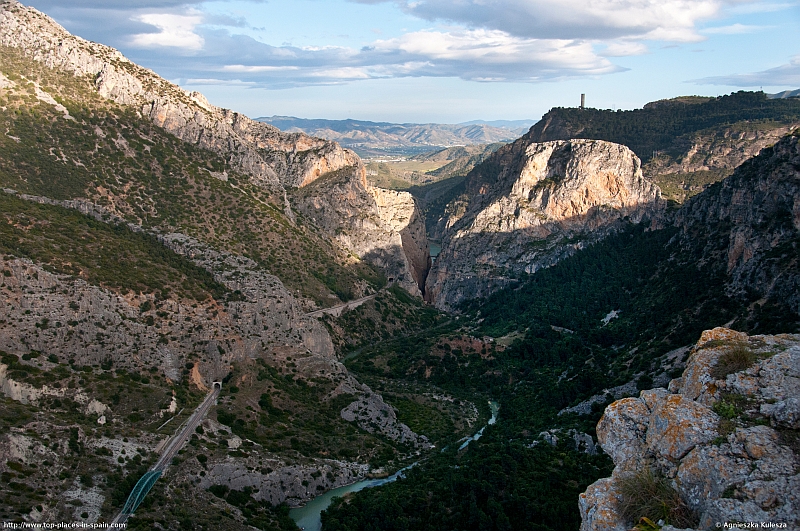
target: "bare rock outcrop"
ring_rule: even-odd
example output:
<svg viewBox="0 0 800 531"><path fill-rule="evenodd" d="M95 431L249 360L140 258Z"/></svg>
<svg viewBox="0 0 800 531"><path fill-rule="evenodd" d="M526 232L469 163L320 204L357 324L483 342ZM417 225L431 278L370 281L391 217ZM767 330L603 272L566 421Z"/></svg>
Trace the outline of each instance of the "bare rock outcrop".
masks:
<svg viewBox="0 0 800 531"><path fill-rule="evenodd" d="M644 390L638 398L625 398L609 405L597 426L598 441L616 464L612 476L595 482L579 498L583 531L625 531L638 522L625 521L620 508L624 497L622 486L631 476L648 469L666 480L687 507L696 514L696 529L715 529L738 522L772 522L775 528L797 529L800 524L800 461L796 442L800 425L800 335L752 336L722 328L702 333L682 377L671 382L670 389Z"/></svg>
<svg viewBox="0 0 800 531"><path fill-rule="evenodd" d="M366 181L364 168L361 164L329 174L306 187L291 192L292 206L311 219L341 245L361 259L380 267L391 281L399 284L413 295L422 296L430 263L430 253L426 236L424 218L416 201L410 193L370 187Z"/></svg>
<svg viewBox="0 0 800 531"><path fill-rule="evenodd" d="M270 125L252 120L238 113L213 106L198 92L187 92L150 71L131 62L115 49L74 36L47 16L14 0L3 0L0 4L0 45L18 48L31 58L49 67L89 79L99 94L119 104L133 107L156 124L186 142L226 155L236 170L249 175L257 183L275 188L304 186L325 173L355 164L358 158L353 152L341 148L338 144L298 133L287 134Z"/></svg>
<svg viewBox="0 0 800 531"><path fill-rule="evenodd" d="M676 214L673 223L680 230L679 241L683 247L692 251L705 262L717 263L728 279L726 290L730 296L768 299L780 301L796 313L800 312L800 275L796 274L797 254L800 231L800 129L738 167L733 175L686 202Z"/></svg>
<svg viewBox="0 0 800 531"><path fill-rule="evenodd" d="M440 223L443 234L442 249L428 277L426 296L440 308L450 309L466 298L486 295L513 282L522 273L531 273L553 264L612 231L624 220L637 223L653 215L663 206L658 187L643 178L639 159L627 147L603 141L575 140L533 143L525 137L514 143L503 147L469 174L465 201L453 203Z"/></svg>

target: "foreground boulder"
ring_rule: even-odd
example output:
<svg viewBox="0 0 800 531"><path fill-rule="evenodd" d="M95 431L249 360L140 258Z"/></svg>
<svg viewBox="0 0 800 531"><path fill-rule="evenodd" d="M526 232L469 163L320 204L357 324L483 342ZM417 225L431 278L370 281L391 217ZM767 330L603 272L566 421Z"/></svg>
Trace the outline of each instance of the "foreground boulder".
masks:
<svg viewBox="0 0 800 531"><path fill-rule="evenodd" d="M583 531L624 531L639 523L640 517L658 518L630 506L630 484L646 474L675 493L675 505L681 506L693 529L715 529L734 522L765 522L775 528L796 529L800 526L800 466L798 438L800 434L800 335L752 336L722 328L703 333L692 354L682 377L670 382L669 389L643 390L638 398L625 398L609 405L597 426L598 439L604 451L612 457L615 467L611 477L602 479L589 486L579 499ZM658 525L673 524L666 516Z"/></svg>

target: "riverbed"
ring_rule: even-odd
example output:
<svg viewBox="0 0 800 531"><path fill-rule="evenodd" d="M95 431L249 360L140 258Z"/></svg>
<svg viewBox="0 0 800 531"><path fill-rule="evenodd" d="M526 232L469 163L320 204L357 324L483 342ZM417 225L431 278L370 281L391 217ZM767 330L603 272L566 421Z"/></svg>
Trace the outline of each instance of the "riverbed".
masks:
<svg viewBox="0 0 800 531"><path fill-rule="evenodd" d="M334 489L314 498L303 506L289 510L289 515L303 531L321 531L321 512L329 507L334 497L341 497L348 493L357 492L366 488L376 487L394 481L406 471L417 464L415 463L384 479L367 479L345 486ZM490 400L491 417L486 425L492 425L496 423L499 404ZM474 435L463 440L459 450L466 448L470 441L480 439L486 427L485 425Z"/></svg>

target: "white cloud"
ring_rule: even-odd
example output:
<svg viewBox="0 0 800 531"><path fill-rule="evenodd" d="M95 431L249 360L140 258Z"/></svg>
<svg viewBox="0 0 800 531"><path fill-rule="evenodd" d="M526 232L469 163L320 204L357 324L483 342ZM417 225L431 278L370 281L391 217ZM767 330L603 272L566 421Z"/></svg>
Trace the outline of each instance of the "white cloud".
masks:
<svg viewBox="0 0 800 531"><path fill-rule="evenodd" d="M257 73L264 73L294 71L301 69L297 66L280 66L258 65L253 65L251 66L238 64L240 65L226 65L222 67L222 71L226 72L241 73L246 73L250 74Z"/></svg>
<svg viewBox="0 0 800 531"><path fill-rule="evenodd" d="M711 27L703 29L701 33L708 34L722 34L726 35L737 34L744 34L757 32L768 28L767 26L747 25L736 23L728 26Z"/></svg>
<svg viewBox="0 0 800 531"><path fill-rule="evenodd" d="M745 2L739 5L735 5L727 10L734 14L752 14L774 12L780 11L797 7L798 5L797 1L793 2L787 2L777 3L760 1L762 2Z"/></svg>
<svg viewBox="0 0 800 531"><path fill-rule="evenodd" d="M161 31L154 33L141 33L132 35L130 41L131 45L142 48L163 47L171 47L194 51L202 49L204 45L204 38L195 32L195 28L204 21L202 15L191 11L188 15L183 15L164 13L154 13L139 15L134 20L153 26Z"/></svg>
<svg viewBox="0 0 800 531"><path fill-rule="evenodd" d="M615 39L619 38L652 39L685 42L701 40L702 36L696 30L697 23L718 16L727 2L741 4L750 1L722 0L522 0L421 0L413 2L406 0L398 2L406 12L428 20L446 20L477 28L501 30L519 37L534 38L587 39Z"/></svg>
<svg viewBox="0 0 800 531"><path fill-rule="evenodd" d="M620 70L595 52L592 43L585 41L550 39L527 39L515 37L501 31L480 29L448 32L428 30L409 33L395 39L376 41L370 49L385 56L409 56L425 65L434 65L450 75L460 71L459 77L467 79L531 81L572 75L603 74Z"/></svg>
<svg viewBox="0 0 800 531"><path fill-rule="evenodd" d="M619 57L641 55L645 54L649 52L647 45L641 42L633 41L612 41L607 44L604 50L602 50L599 54L605 57Z"/></svg>
<svg viewBox="0 0 800 531"><path fill-rule="evenodd" d="M726 76L716 76L693 80L694 83L701 84L722 85L744 87L766 86L773 87L779 86L796 88L794 87L800 87L800 55L796 55L791 59L789 63L773 68L758 72L743 74L733 74Z"/></svg>

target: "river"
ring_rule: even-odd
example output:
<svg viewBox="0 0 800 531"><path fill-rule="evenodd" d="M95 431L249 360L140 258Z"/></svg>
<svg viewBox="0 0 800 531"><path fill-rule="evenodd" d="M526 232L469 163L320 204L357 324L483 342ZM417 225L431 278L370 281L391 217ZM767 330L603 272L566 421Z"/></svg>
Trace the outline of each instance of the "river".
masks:
<svg viewBox="0 0 800 531"><path fill-rule="evenodd" d="M431 255L432 262L435 261L438 255L441 251L441 245L438 243L434 242L431 240L428 241L430 252L429 250L430 257Z"/></svg>
<svg viewBox="0 0 800 531"><path fill-rule="evenodd" d="M302 530L309 531L321 531L321 512L329 507L333 498L343 496L348 493L357 492L364 489L378 486L395 481L398 477L402 476L404 472L417 464L415 463L384 479L367 479L345 486L334 489L314 498L303 506L289 510L289 515ZM491 416L487 425L495 424L500 405L493 401L489 401ZM459 450L465 448L471 441L479 439L487 426L484 426L474 435L465 439Z"/></svg>

